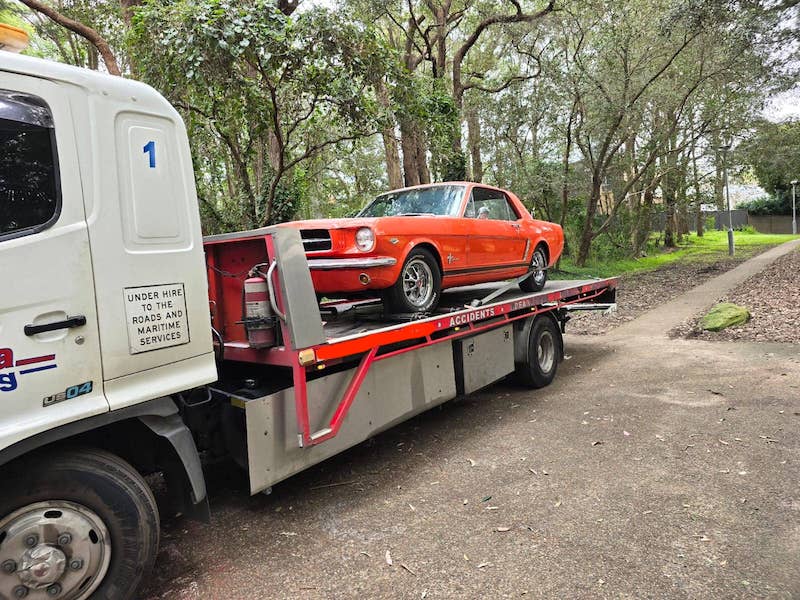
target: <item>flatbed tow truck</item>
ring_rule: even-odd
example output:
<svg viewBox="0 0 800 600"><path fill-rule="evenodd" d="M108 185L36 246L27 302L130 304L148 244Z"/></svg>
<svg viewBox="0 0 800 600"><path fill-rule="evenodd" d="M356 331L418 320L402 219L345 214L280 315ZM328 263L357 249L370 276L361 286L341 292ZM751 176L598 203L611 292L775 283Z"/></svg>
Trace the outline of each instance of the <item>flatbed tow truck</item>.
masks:
<svg viewBox="0 0 800 600"><path fill-rule="evenodd" d="M535 389L551 383L563 354L562 332L572 310L614 310L616 279L550 282L540 293L523 293L511 282L445 291L436 314L386 317L379 302L366 300L317 301L299 232L281 226L202 239L187 136L179 115L158 93L143 84L0 51L0 133L4 149L15 147L0 165L0 355L0 598L133 598L155 562L159 538L159 511L203 519L210 516L202 465L231 459L248 472L251 493L265 492L284 479L432 407L510 376ZM169 487L166 501L157 506L147 480L158 473Z"/></svg>

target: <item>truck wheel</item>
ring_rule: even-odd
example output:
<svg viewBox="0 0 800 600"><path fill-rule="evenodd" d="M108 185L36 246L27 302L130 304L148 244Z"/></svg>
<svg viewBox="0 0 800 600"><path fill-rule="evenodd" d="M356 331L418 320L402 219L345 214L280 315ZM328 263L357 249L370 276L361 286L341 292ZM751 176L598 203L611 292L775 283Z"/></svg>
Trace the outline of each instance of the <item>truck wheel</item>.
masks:
<svg viewBox="0 0 800 600"><path fill-rule="evenodd" d="M130 464L108 452L92 449L55 450L52 455L25 460L3 476L3 489L0 493L0 598L36 598L130 600L153 566L159 542L159 515L153 495L144 480Z"/></svg>
<svg viewBox="0 0 800 600"><path fill-rule="evenodd" d="M436 260L430 251L424 248L415 248L409 254L404 263L399 276L394 285L385 292L384 301L391 313L403 313L426 312L433 310L438 303L441 295L441 287L442 277Z"/></svg>
<svg viewBox="0 0 800 600"><path fill-rule="evenodd" d="M534 251L531 261L531 274L519 284L520 288L525 292L537 292L542 290L547 280L547 259L544 247L541 243Z"/></svg>
<svg viewBox="0 0 800 600"><path fill-rule="evenodd" d="M537 389L547 386L552 382L556 375L559 360L562 354L563 341L556 321L548 316L544 315L535 318L528 337L527 357L517 365L516 374L518 381L525 386Z"/></svg>

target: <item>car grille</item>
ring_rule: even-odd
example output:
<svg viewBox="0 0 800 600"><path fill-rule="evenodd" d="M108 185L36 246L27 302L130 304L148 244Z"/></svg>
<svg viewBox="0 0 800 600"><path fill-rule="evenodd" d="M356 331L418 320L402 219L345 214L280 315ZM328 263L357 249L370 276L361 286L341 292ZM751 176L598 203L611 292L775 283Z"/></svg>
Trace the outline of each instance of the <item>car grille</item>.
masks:
<svg viewBox="0 0 800 600"><path fill-rule="evenodd" d="M311 252L331 250L332 248L331 236L328 230L320 229L312 229L308 230L301 230L300 233L305 252Z"/></svg>

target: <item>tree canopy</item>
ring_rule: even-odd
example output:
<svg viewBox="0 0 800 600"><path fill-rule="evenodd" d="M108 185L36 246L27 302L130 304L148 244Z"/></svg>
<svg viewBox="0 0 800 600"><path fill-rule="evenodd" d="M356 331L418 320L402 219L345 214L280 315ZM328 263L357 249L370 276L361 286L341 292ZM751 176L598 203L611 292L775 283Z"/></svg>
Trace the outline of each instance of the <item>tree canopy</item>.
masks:
<svg viewBox="0 0 800 600"><path fill-rule="evenodd" d="M747 0L344 0L331 6L293 0L69 0L0 0L3 13L25 22L35 35L31 53L144 80L160 90L183 115L190 135L204 227L210 232L253 227L295 218L349 214L377 191L438 180L469 179L509 187L541 216L565 226L568 250L580 265L594 255L611 252L637 256L646 253L656 211L665 213L663 243L674 244L693 218L702 232L701 204L722 200L722 157L750 166L767 191L781 193L798 172L797 124L765 124L758 115L769 94L791 87L797 75L796 3Z"/></svg>

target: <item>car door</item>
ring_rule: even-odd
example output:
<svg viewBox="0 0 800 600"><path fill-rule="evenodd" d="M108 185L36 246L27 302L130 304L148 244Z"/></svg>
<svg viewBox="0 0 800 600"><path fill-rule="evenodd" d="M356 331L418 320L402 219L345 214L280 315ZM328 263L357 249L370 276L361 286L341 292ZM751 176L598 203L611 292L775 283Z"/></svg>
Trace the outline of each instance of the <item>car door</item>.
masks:
<svg viewBox="0 0 800 600"><path fill-rule="evenodd" d="M0 251L0 449L41 431L108 410L103 388L91 258L81 186L75 154L75 140L68 93L60 84L0 71Z"/></svg>
<svg viewBox="0 0 800 600"><path fill-rule="evenodd" d="M524 262L526 240L521 234L517 215L506 194L499 190L477 186L473 188L464 216L470 220L468 239L468 265L471 269L496 268L519 266Z"/></svg>

